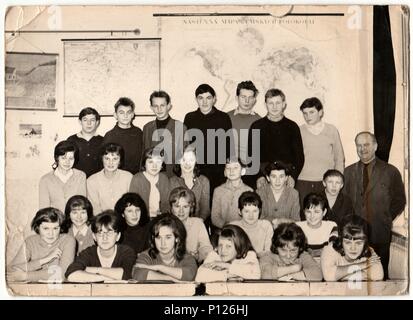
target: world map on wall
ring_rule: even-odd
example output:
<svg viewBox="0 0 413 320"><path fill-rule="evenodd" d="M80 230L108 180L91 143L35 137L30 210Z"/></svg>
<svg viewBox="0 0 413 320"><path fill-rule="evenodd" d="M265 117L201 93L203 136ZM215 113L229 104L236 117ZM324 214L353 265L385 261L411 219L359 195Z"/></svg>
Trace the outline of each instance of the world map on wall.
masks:
<svg viewBox="0 0 413 320"><path fill-rule="evenodd" d="M324 66L319 55L304 45L278 45L276 38L265 37L260 31L252 27L247 27L234 32L231 38L226 37L226 43L206 44L199 42L194 45L185 45L181 48L180 53L175 55L174 59L181 59L187 63L194 74L201 78L208 79L210 84L215 88L222 88L225 93L225 97L219 97L219 104L223 110L228 111L234 107L234 98L236 86L242 80L252 80L258 88L265 91L271 88L284 88L293 86L305 96L317 96L322 99L327 91L325 81L326 77ZM168 61L169 65L173 65L175 61ZM174 77L180 77L176 73Z"/></svg>

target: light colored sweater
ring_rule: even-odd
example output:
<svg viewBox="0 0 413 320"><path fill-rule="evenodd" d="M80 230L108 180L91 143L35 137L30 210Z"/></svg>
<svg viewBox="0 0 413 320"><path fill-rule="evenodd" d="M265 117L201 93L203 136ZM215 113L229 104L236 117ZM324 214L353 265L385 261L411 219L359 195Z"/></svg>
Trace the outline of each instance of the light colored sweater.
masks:
<svg viewBox="0 0 413 320"><path fill-rule="evenodd" d="M342 145L339 133L337 129L333 125L325 123L324 128L318 135L315 135L308 130L306 124L300 125L300 131L303 143L305 160L304 165L298 179L306 181L322 181L323 174L329 169L336 169L343 173L345 159Z"/></svg>
<svg viewBox="0 0 413 320"><path fill-rule="evenodd" d="M95 216L103 211L109 209L113 210L116 203L121 197L125 193L129 192L129 188L133 175L129 172L124 170L118 169L115 174L113 178L109 179L104 175L104 170L99 171L98 173L94 174L87 179L87 190L88 198L92 203Z"/></svg>
<svg viewBox="0 0 413 320"><path fill-rule="evenodd" d="M65 184L55 175L53 170L40 178L39 187L39 208L53 207L58 209L64 212L66 203L69 198L75 195L81 195L86 196L86 177L85 173L79 170L73 168L73 174Z"/></svg>
<svg viewBox="0 0 413 320"><path fill-rule="evenodd" d="M186 244L186 252L189 254L193 254L200 263L205 259L209 252L213 250L204 222L201 218L193 217L189 217L184 224L187 233Z"/></svg>

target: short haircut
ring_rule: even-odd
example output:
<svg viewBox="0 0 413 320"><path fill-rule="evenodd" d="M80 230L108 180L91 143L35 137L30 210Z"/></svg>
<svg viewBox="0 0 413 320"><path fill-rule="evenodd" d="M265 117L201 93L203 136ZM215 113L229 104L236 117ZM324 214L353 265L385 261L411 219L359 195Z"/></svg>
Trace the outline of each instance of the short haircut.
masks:
<svg viewBox="0 0 413 320"><path fill-rule="evenodd" d="M268 163L264 169L264 173L268 178L273 170L280 171L284 170L286 175L291 175L291 171L292 171L291 165L286 163L282 161L277 161L269 163Z"/></svg>
<svg viewBox="0 0 413 320"><path fill-rule="evenodd" d="M254 92L254 97L256 97L259 91L258 90L255 86L253 82L248 80L249 81L245 81L241 82L237 85L236 92L236 96L239 96L241 89L249 90Z"/></svg>
<svg viewBox="0 0 413 320"><path fill-rule="evenodd" d="M345 216L339 221L338 226L338 238L335 239L333 243L333 248L344 257L345 254L343 246L343 239L349 237L353 237L357 235L362 234L365 241L363 250L361 254L358 258L367 257L367 258L371 256L371 253L369 247L369 241L368 241L370 226L367 221L358 215L354 214L350 214Z"/></svg>
<svg viewBox="0 0 413 320"><path fill-rule="evenodd" d="M89 115L94 115L96 120L96 121L100 121L100 115L95 109L90 107L85 107L87 108L83 108L80 112L78 117L81 121L83 117Z"/></svg>
<svg viewBox="0 0 413 320"><path fill-rule="evenodd" d="M307 108L310 108L315 107L317 111L319 111L323 109L323 106L321 102L318 98L314 97L312 97L304 100L300 107L301 112L302 111Z"/></svg>
<svg viewBox="0 0 413 320"><path fill-rule="evenodd" d="M344 175L338 170L334 169L330 169L326 171L323 176L323 181L325 182L327 178L332 177L340 177L342 179L343 185L345 181Z"/></svg>
<svg viewBox="0 0 413 320"><path fill-rule="evenodd" d="M267 100L273 97L275 97L280 96L285 103L286 98L285 94L279 89L275 89L273 88L268 90L265 95L265 102L267 102Z"/></svg>
<svg viewBox="0 0 413 320"><path fill-rule="evenodd" d="M38 235L39 233L39 228L40 226L43 222L52 223L58 222L59 226L63 226L62 225L64 221L64 216L62 212L58 209L51 207L45 207L47 208L40 209L36 214L31 223L31 229L37 233Z"/></svg>
<svg viewBox="0 0 413 320"><path fill-rule="evenodd" d="M173 167L173 171L177 177L181 177L182 173L181 164L180 166L179 160ZM194 178L196 178L200 176L201 175L200 170L198 163L195 163L194 169L193 170ZM187 147L182 154L182 155L187 152L193 152L196 158L196 153L195 149L191 148L192 147Z"/></svg>
<svg viewBox="0 0 413 320"><path fill-rule="evenodd" d="M180 261L184 258L186 251L186 237L187 235L185 227L181 221L174 215L169 213L165 213L156 217L151 221L150 236L150 244L149 255L154 259L156 258L159 252L156 246L155 238L158 237L160 228L164 226L171 228L172 231L176 239L175 246L175 253L174 253L176 260Z"/></svg>
<svg viewBox="0 0 413 320"><path fill-rule="evenodd" d="M103 164L103 157L106 155L113 153L118 154L120 158L120 162L119 167L120 168L123 166L124 158L125 155L123 147L119 144L115 143L105 143L101 148L101 156L100 158Z"/></svg>
<svg viewBox="0 0 413 320"><path fill-rule="evenodd" d="M329 206L328 207L328 202L325 196L321 194L312 192L312 193L307 194L304 198L303 203L303 210L308 209L309 209L314 206L318 206L319 205L323 211L326 209L328 210Z"/></svg>
<svg viewBox="0 0 413 320"><path fill-rule="evenodd" d="M172 206L181 198L183 198L187 200L191 207L190 212L190 216L192 217L195 211L196 203L196 198L194 192L185 187L178 187L171 190L169 197L169 201L171 212L172 214Z"/></svg>
<svg viewBox="0 0 413 320"><path fill-rule="evenodd" d="M115 212L118 216L122 223L122 231L126 226L126 221L123 215L126 208L130 206L134 206L140 208L141 213L140 218L138 224L139 226L143 226L147 224L150 220L146 204L139 194L131 192L123 194L121 198L116 202L115 207Z"/></svg>
<svg viewBox="0 0 413 320"><path fill-rule="evenodd" d="M226 160L225 164L235 163L239 163L242 168L246 168L247 166L243 160L239 157L234 157L236 156L232 157L226 158Z"/></svg>
<svg viewBox="0 0 413 320"><path fill-rule="evenodd" d="M106 210L95 216L92 221L91 228L92 232L96 234L97 233L102 230L103 227L108 228L106 229L112 228L118 234L121 230L121 226L119 217L117 216L113 210Z"/></svg>
<svg viewBox="0 0 413 320"><path fill-rule="evenodd" d="M260 212L259 216L261 216L262 202L262 201L260 197L256 192L250 191L246 191L242 193L238 199L238 206L239 210L242 210L245 206L249 205L253 205L259 208Z"/></svg>
<svg viewBox="0 0 413 320"><path fill-rule="evenodd" d="M216 97L216 95L215 91L210 85L206 84L200 84L195 91L195 97L199 97L197 96L201 94L208 93L208 92L214 97Z"/></svg>
<svg viewBox="0 0 413 320"><path fill-rule="evenodd" d="M75 195L68 199L68 200L65 207L65 220L62 226L62 228L63 232L67 232L72 225L72 221L70 217L70 214L73 209L77 209L78 208L86 210L88 219L87 220L87 225L89 225L94 217L93 212L93 207L90 201L85 196L81 195Z"/></svg>
<svg viewBox="0 0 413 320"><path fill-rule="evenodd" d="M162 162L162 167L161 171L165 170L164 154L164 150L157 147L153 147L146 149L143 154L141 165L141 171L146 171L146 162L148 159L152 159L154 157L158 157L162 158L163 164Z"/></svg>
<svg viewBox="0 0 413 320"><path fill-rule="evenodd" d="M365 135L363 134L369 135L375 144L377 144L377 140L374 134L368 131L364 131L360 132L356 135L355 140L356 143L357 139L360 135Z"/></svg>
<svg viewBox="0 0 413 320"><path fill-rule="evenodd" d="M65 141L61 141L55 146L54 153L54 159L56 164L58 164L58 157L65 155L68 152L73 152L74 154L74 161L75 165L78 159L78 149L75 143L72 142L67 140L63 140Z"/></svg>
<svg viewBox="0 0 413 320"><path fill-rule="evenodd" d="M299 252L298 256L307 249L307 240L305 235L303 231L299 226L294 223L280 223L274 231L272 239L272 244L270 249L272 253L278 254L278 248L281 248L285 246L290 242L293 242L294 246L299 247Z"/></svg>
<svg viewBox="0 0 413 320"><path fill-rule="evenodd" d="M118 108L121 106L127 106L131 107L134 112L135 108L135 103L130 98L124 97L122 97L118 99L114 106L115 112L117 112Z"/></svg>
<svg viewBox="0 0 413 320"><path fill-rule="evenodd" d="M249 251L254 251L253 247L249 238L245 231L241 227L234 225L228 224L223 227L219 236L219 238L224 238L231 239L234 244L235 249L237 254L236 255L236 259L241 259L246 257Z"/></svg>
<svg viewBox="0 0 413 320"><path fill-rule="evenodd" d="M155 98L165 98L167 104L169 104L171 100L169 94L166 92L161 90L159 91L154 91L150 96L149 101L150 99L150 103L152 106L152 99Z"/></svg>

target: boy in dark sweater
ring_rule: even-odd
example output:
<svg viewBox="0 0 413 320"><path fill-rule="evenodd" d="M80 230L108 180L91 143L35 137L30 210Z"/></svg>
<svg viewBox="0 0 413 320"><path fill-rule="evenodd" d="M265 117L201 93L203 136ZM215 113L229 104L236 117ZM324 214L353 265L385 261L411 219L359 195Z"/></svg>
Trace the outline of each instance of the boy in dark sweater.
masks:
<svg viewBox="0 0 413 320"><path fill-rule="evenodd" d="M118 216L111 210L107 210L96 216L93 221L91 227L94 239L97 244L89 247L84 250L76 257L74 262L69 266L66 272L66 278L72 282L98 282L108 280L126 280L131 279L131 271L136 259L135 251L128 246L116 244L121 237L120 228L120 221Z"/></svg>
<svg viewBox="0 0 413 320"><path fill-rule="evenodd" d="M141 129L133 125L132 122L135 116L134 109L135 111L135 103L130 99L122 96L116 103L114 107L115 109L114 117L116 118L117 122L113 129L107 132L104 137L104 144L109 143L116 143L122 146L125 153L123 167L121 168L135 174L139 171L142 152L143 150L143 133Z"/></svg>
<svg viewBox="0 0 413 320"><path fill-rule="evenodd" d="M81 130L80 132L69 137L67 140L72 142L78 147L78 159L73 168L75 168L85 172L86 176L88 177L102 169L102 164L100 158L100 151L104 137L95 134L100 123L100 114L93 108L88 107L81 110L79 114L79 122L81 126Z"/></svg>
<svg viewBox="0 0 413 320"><path fill-rule="evenodd" d="M261 168L264 168L268 163L276 161L283 161L292 165L292 170L291 175L296 182L304 164L304 158L303 145L299 127L295 122L285 117L284 112L287 105L285 95L280 89L269 89L265 96L265 103L268 111L267 116L254 122L250 127L249 138L249 155L253 155L252 135L254 130L259 133L260 158Z"/></svg>

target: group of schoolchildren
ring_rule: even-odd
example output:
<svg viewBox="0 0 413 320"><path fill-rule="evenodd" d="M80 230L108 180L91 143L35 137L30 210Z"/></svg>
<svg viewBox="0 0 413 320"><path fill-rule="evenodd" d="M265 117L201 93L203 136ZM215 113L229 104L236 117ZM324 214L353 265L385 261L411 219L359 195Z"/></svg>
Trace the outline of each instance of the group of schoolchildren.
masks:
<svg viewBox="0 0 413 320"><path fill-rule="evenodd" d="M195 93L199 109L187 114L183 123L170 117L171 99L165 91L156 91L150 96L151 109L157 117L141 130L132 124L135 114L134 101L121 97L115 105L116 126L103 137L96 135L101 116L92 108L84 108L79 115L81 131L55 146L53 171L43 176L39 183L40 209L33 219L31 226L35 234L28 237L12 262L8 264L7 276L9 281L61 280L75 282L92 282L126 280L158 280L207 282L246 279L321 281L337 281L356 276L361 280L383 280L383 269L379 258L368 244L368 224L363 218L354 214L351 200L339 191L344 187L344 157L338 131L332 126L320 121L323 115L322 103L316 98L306 99L301 107L306 124L300 127L283 115L286 106L284 93L277 89L269 89L266 95L267 117L262 119L252 111L258 91L251 81L244 81L237 88L238 108L227 114L215 108L216 94L208 84L199 85ZM282 156L285 150L261 150L261 175L244 177L247 168L238 155L251 146L238 145L238 154L229 156L224 164L197 164L197 149L185 144L185 130L197 127L203 132L212 126L237 130L261 128L261 145L269 134L286 134L287 127L302 137L299 142L283 141L287 148L295 148L295 155ZM173 153L158 148L159 142L172 137ZM281 158L274 161L274 152ZM182 146L181 153L174 151ZM271 121L271 127L263 121Z"/></svg>

